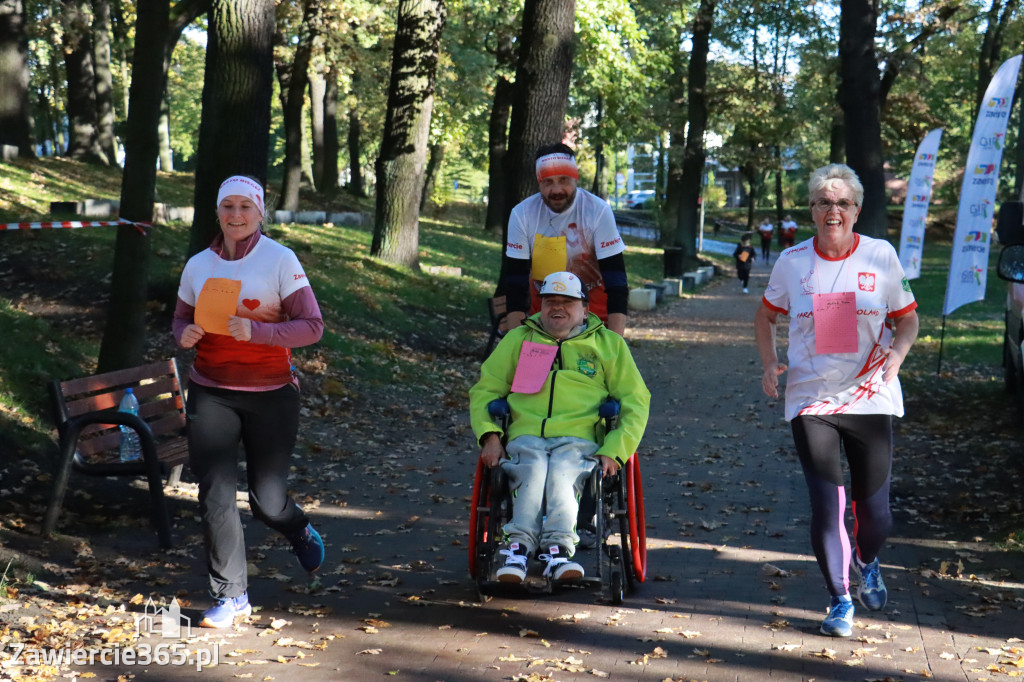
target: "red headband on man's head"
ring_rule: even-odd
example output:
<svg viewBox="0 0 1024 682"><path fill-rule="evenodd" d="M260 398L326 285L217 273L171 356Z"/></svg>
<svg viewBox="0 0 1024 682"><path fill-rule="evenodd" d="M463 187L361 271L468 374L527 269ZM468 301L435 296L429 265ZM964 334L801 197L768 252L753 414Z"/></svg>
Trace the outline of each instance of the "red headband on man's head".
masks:
<svg viewBox="0 0 1024 682"><path fill-rule="evenodd" d="M564 153L551 153L538 158L536 162L536 172L538 181L550 177L563 175L578 179L578 171L575 160L572 155Z"/></svg>

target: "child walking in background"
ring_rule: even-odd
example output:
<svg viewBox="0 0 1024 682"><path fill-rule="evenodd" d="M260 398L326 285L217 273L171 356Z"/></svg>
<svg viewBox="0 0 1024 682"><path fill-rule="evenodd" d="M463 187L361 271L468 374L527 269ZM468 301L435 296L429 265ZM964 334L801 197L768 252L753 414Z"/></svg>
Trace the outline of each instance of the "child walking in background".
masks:
<svg viewBox="0 0 1024 682"><path fill-rule="evenodd" d="M753 263L756 257L756 252L750 243L751 239L750 234L746 234L741 237L740 243L736 248L733 255L736 265L737 275L742 285L744 293L749 293L748 285Z"/></svg>

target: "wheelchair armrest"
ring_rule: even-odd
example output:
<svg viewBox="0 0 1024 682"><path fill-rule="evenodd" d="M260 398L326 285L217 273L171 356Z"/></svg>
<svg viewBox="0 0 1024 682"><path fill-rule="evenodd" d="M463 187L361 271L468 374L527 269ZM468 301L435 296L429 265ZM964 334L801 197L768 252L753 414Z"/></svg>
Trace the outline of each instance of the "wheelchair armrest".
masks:
<svg viewBox="0 0 1024 682"><path fill-rule="evenodd" d="M499 398L491 401L488 405L488 412L492 419L501 419L509 417L511 413L510 406L506 398Z"/></svg>
<svg viewBox="0 0 1024 682"><path fill-rule="evenodd" d="M608 419L619 416L620 412L621 406L619 401L613 398L609 398L599 407L599 417L603 419Z"/></svg>

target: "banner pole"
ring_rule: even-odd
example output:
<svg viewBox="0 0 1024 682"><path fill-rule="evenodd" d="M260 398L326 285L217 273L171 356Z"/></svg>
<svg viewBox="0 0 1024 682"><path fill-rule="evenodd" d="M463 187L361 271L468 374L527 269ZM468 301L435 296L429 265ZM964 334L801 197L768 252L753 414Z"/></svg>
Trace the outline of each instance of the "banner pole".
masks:
<svg viewBox="0 0 1024 682"><path fill-rule="evenodd" d="M940 345L938 357L937 375L941 373L941 369L943 350L946 317L945 313L942 317L942 323L940 337Z"/></svg>

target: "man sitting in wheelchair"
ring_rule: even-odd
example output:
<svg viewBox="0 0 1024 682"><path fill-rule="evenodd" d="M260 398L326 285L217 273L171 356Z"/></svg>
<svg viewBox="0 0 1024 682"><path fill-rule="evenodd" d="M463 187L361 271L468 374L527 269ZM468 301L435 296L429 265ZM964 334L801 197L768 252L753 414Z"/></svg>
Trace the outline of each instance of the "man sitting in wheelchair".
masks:
<svg viewBox="0 0 1024 682"><path fill-rule="evenodd" d="M543 575L555 581L581 580L584 568L572 560L579 539L575 526L582 487L596 465L601 467L604 476L614 475L636 450L645 429L649 412L650 394L623 338L605 327L597 316L587 311L587 298L579 279L568 271L548 274L540 291L541 311L527 319L525 324L510 331L481 367L481 378L469 392L471 424L481 446L480 458L487 467L501 466L508 477L514 501L511 521L504 526L506 561L496 573L499 582L521 583L526 579L528 558L536 552L538 559L547 564ZM596 443L599 406L612 396L622 403L618 427L604 435L603 443ZM489 417L488 406L492 400L507 397L512 417L506 433Z"/></svg>

